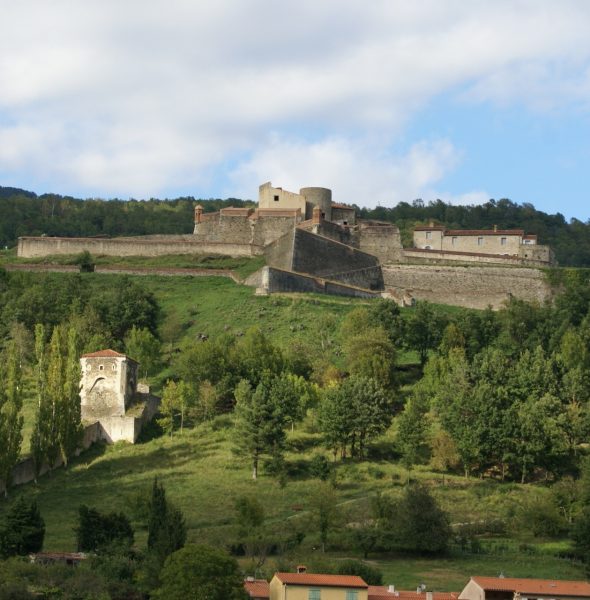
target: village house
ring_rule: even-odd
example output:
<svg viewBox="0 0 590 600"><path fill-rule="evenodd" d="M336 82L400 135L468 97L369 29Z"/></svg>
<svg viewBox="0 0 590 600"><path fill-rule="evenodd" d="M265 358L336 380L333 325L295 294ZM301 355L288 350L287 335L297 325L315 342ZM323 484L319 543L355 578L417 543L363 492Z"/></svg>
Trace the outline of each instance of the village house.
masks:
<svg viewBox="0 0 590 600"><path fill-rule="evenodd" d="M459 596L459 600L566 600L581 599L590 600L590 583L583 581L569 581L499 577L478 577L471 578Z"/></svg>
<svg viewBox="0 0 590 600"><path fill-rule="evenodd" d="M307 573L305 567L298 567L298 573L276 573L269 585L266 580L249 577L244 582L244 588L251 600L378 600L458 600L458 592L434 592L426 591L423 586L418 586L415 591L397 590L394 585L384 586L367 585L361 577L346 575L313 574Z"/></svg>

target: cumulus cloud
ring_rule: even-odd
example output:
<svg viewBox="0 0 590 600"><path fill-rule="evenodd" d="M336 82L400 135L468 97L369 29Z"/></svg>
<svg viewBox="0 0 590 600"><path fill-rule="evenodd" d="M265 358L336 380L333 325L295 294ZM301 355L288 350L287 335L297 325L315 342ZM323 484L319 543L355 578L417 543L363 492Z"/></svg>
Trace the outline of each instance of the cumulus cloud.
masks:
<svg viewBox="0 0 590 600"><path fill-rule="evenodd" d="M412 146L406 154L396 155L381 152L368 140L351 141L347 139L333 137L312 143L296 140L285 140L275 134L269 138L268 142L250 158L239 165L230 175L232 188L238 190L238 195L245 196L260 183L270 179L275 185L292 190L310 186L325 186L326 181L335 182L331 187L335 201L354 203L360 206L391 206L400 201L408 201L427 193L459 161L459 154L449 140L439 140L418 143Z"/></svg>
<svg viewBox="0 0 590 600"><path fill-rule="evenodd" d="M150 196L181 189L198 195L201 187L217 182L230 194L254 196L257 184L270 178L300 186L315 180L353 199L362 195L384 204L415 198L443 178L460 160L460 151L448 140L417 142L409 139L401 152L397 143L406 125L443 92L467 102L522 103L537 109L566 110L573 103L586 109L590 95L590 4L581 0L462 1L342 0L287 0L279 3L268 0L199 2L154 0L18 1L1 1L4 27L0 42L0 172L18 179L20 173L33 171L48 183L60 181L65 194L79 189L91 195Z"/></svg>

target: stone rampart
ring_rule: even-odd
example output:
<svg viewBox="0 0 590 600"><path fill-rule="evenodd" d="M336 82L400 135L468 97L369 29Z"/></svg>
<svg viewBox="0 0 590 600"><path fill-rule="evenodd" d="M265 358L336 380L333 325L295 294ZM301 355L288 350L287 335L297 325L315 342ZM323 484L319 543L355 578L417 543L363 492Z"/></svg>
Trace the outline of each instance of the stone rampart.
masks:
<svg viewBox="0 0 590 600"><path fill-rule="evenodd" d="M272 267L264 267L260 276L260 287L267 293L317 293L362 298L374 298L380 296L380 292L374 292L337 282L333 281L329 281L316 277L279 269Z"/></svg>
<svg viewBox="0 0 590 600"><path fill-rule="evenodd" d="M405 290L418 300L482 309L490 305L496 310L512 297L531 302L544 302L552 297L552 290L542 270L534 268L491 266L400 265L390 264L382 267L386 287Z"/></svg>
<svg viewBox="0 0 590 600"><path fill-rule="evenodd" d="M172 254L217 254L237 257L244 256L253 256L263 254L263 248L250 243L235 243L208 241L199 241L196 236L187 235L177 236L147 236L112 238L69 238L47 237L19 237L17 253L18 257L32 258L53 255L77 254L86 250L94 255L121 256L156 256Z"/></svg>
<svg viewBox="0 0 590 600"><path fill-rule="evenodd" d="M390 262L400 262L403 251L399 229L393 225L361 225L359 235L359 248L363 251L378 257L381 263Z"/></svg>
<svg viewBox="0 0 590 600"><path fill-rule="evenodd" d="M464 252L440 250L433 250L417 248L410 248L402 250L400 259L390 261L393 262L398 262L396 261L426 264L463 263L471 263L496 265L506 265L538 267L548 267L548 261L537 259L538 254L534 254L529 258L520 257L516 255L507 255L489 254L473 252Z"/></svg>
<svg viewBox="0 0 590 600"><path fill-rule="evenodd" d="M293 271L336 281L362 288L373 290L383 290L383 280L379 260L374 256L327 238L297 228L294 235L293 252L291 267Z"/></svg>

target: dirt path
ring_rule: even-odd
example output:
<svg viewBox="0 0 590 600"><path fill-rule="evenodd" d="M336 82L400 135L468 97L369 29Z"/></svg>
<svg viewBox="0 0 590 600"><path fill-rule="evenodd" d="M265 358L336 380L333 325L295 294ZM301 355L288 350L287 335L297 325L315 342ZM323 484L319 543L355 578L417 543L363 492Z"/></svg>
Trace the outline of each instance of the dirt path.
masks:
<svg viewBox="0 0 590 600"><path fill-rule="evenodd" d="M153 275L162 276L185 276L196 277L213 276L230 278L237 283L242 283L241 279L234 271L219 269L170 268L160 267L131 267L105 266L97 265L94 272L100 274L121 274L143 276ZM52 272L79 272L79 267L75 265L30 264L8 264L4 265L5 271Z"/></svg>

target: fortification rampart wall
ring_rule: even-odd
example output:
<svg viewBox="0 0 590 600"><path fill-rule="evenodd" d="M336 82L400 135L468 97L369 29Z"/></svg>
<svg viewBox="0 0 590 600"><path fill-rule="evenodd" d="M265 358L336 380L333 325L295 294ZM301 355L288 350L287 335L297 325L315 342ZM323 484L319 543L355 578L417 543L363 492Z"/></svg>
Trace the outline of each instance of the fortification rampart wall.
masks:
<svg viewBox="0 0 590 600"><path fill-rule="evenodd" d="M524 256L483 254L484 253L431 250L414 248L403 249L399 258L390 262L400 262L424 264L465 263L514 266L535 267L548 267L548 261L541 259L537 259L538 255L536 254L526 258Z"/></svg>
<svg viewBox="0 0 590 600"><path fill-rule="evenodd" d="M121 238L65 238L43 237L25 237L19 238L17 253L19 257L29 258L56 255L77 254L86 250L95 255L120 256L156 256L172 254L218 254L238 257L259 255L263 254L263 247L248 243L200 241L193 235L178 236L148 236Z"/></svg>
<svg viewBox="0 0 590 600"><path fill-rule="evenodd" d="M266 293L317 293L344 296L348 297L369 298L379 297L381 292L374 292L337 282L331 281L327 281L323 279L270 267L264 267L260 276L260 286Z"/></svg>
<svg viewBox="0 0 590 600"><path fill-rule="evenodd" d="M294 271L324 278L371 290L383 290L383 278L379 261L376 257L351 247L321 236L296 228L293 246L293 254L291 268Z"/></svg>
<svg viewBox="0 0 590 600"><path fill-rule="evenodd" d="M359 248L363 251L378 257L381 263L390 262L398 262L401 260L403 251L399 229L395 226L385 226L376 225L372 226L361 226L359 237Z"/></svg>
<svg viewBox="0 0 590 600"><path fill-rule="evenodd" d="M406 290L416 299L439 303L482 309L490 305L496 309L500 308L511 296L526 301L543 302L552 297L552 290L542 270L533 268L490 266L482 267L474 266L413 265L389 265L383 266L383 274L386 287L400 290Z"/></svg>

